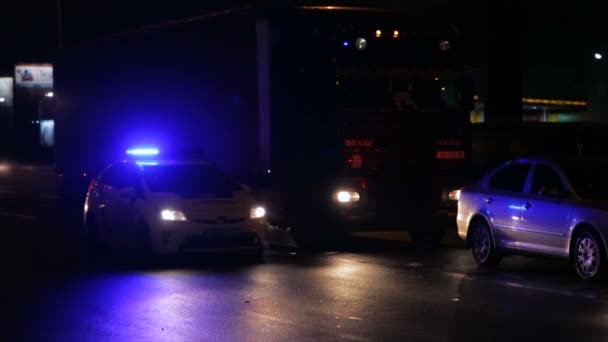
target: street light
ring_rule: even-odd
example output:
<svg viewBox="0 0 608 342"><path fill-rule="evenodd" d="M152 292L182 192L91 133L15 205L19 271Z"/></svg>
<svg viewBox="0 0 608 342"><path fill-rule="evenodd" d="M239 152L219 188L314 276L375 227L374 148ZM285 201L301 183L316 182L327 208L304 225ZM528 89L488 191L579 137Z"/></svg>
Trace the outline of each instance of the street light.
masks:
<svg viewBox="0 0 608 342"><path fill-rule="evenodd" d="M5 98L4 97L0 97L0 103L1 103L5 102Z"/></svg>
<svg viewBox="0 0 608 342"><path fill-rule="evenodd" d="M51 99L54 97L54 93L51 91L48 92L43 95L45 96L40 99L38 107L38 119L37 123L39 124L40 142L42 146L43 143L42 139L42 109L45 99Z"/></svg>
<svg viewBox="0 0 608 342"><path fill-rule="evenodd" d="M597 51L594 55L594 58L597 60L601 60L603 57L601 53L597 53Z"/></svg>

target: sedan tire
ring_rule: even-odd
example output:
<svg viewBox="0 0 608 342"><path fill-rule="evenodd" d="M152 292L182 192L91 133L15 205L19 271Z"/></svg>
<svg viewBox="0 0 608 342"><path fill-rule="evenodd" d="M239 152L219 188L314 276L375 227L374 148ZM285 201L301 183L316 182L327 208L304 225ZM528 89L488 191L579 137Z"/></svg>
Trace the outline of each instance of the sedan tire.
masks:
<svg viewBox="0 0 608 342"><path fill-rule="evenodd" d="M492 234L488 225L484 222L473 222L471 228L469 242L472 254L478 265L483 266L493 266L498 264L501 260L501 256L493 243Z"/></svg>
<svg viewBox="0 0 608 342"><path fill-rule="evenodd" d="M597 234L589 230L585 230L576 235L576 238L571 250L571 261L575 270L580 278L584 280L598 280L604 275L606 266L606 258L602 241Z"/></svg>

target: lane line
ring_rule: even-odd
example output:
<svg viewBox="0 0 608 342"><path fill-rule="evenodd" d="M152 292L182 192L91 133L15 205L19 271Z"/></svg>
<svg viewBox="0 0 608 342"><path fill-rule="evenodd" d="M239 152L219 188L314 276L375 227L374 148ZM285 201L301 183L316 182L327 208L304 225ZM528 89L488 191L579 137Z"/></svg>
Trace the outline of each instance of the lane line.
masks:
<svg viewBox="0 0 608 342"><path fill-rule="evenodd" d="M39 218L35 216L26 215L17 213L13 213L9 212L0 211L0 216L18 217L19 218L30 220L38 220Z"/></svg>

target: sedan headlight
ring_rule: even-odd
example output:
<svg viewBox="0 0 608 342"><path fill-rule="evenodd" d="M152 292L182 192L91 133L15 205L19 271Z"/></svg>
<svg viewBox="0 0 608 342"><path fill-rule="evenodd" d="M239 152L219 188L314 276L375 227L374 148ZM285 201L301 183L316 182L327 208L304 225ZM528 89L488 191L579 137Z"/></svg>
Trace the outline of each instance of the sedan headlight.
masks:
<svg viewBox="0 0 608 342"><path fill-rule="evenodd" d="M165 221L186 221L186 217L182 211L175 210L171 209L163 209L160 214L161 214L161 219Z"/></svg>
<svg viewBox="0 0 608 342"><path fill-rule="evenodd" d="M250 218L253 219L257 219L262 218L266 216L266 210L265 208L261 206L259 206L251 208L250 213Z"/></svg>
<svg viewBox="0 0 608 342"><path fill-rule="evenodd" d="M449 200L455 201L459 201L460 197L461 190L454 190L450 192L449 192L448 196Z"/></svg>
<svg viewBox="0 0 608 342"><path fill-rule="evenodd" d="M360 200L360 194L357 192L351 191L341 190L334 193L334 200L335 200L340 203L347 203L356 202Z"/></svg>

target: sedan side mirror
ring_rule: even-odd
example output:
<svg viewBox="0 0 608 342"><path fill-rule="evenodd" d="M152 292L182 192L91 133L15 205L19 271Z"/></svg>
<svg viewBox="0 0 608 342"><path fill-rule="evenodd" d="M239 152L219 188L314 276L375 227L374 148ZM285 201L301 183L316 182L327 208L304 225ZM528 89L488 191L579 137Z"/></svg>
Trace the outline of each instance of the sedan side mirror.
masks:
<svg viewBox="0 0 608 342"><path fill-rule="evenodd" d="M540 197L559 198L562 196L562 191L559 189L555 187L551 186L543 186L539 189L538 194Z"/></svg>

